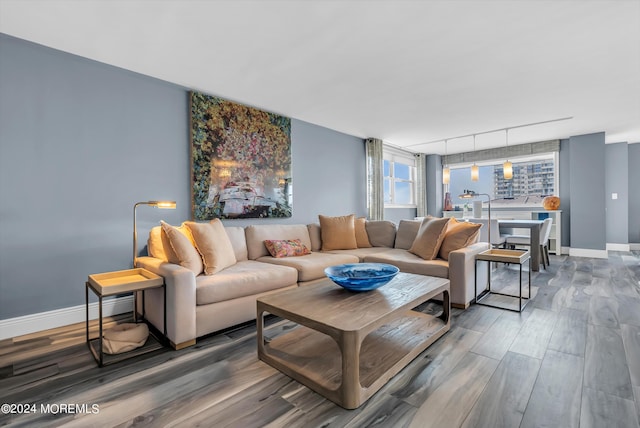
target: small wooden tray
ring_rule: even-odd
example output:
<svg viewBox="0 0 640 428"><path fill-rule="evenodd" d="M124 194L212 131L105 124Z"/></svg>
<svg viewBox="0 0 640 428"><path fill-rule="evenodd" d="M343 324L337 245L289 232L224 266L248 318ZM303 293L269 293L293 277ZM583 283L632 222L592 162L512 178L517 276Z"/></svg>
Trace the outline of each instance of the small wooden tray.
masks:
<svg viewBox="0 0 640 428"><path fill-rule="evenodd" d="M163 278L145 269L139 268L88 275L88 281L94 290L103 296L112 295L162 286L164 282Z"/></svg>
<svg viewBox="0 0 640 428"><path fill-rule="evenodd" d="M530 250L520 250L498 249L491 249L480 253L476 255L476 259L479 260L507 263L516 263L521 264L525 261L530 258Z"/></svg>

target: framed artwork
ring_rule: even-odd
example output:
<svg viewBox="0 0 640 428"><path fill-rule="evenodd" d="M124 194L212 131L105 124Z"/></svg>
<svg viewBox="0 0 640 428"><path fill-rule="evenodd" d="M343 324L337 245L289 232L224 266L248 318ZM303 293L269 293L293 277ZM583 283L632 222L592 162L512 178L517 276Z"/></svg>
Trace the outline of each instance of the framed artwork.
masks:
<svg viewBox="0 0 640 428"><path fill-rule="evenodd" d="M246 218L292 217L291 130L291 119L286 117L197 92L190 92L192 203L194 220Z"/></svg>

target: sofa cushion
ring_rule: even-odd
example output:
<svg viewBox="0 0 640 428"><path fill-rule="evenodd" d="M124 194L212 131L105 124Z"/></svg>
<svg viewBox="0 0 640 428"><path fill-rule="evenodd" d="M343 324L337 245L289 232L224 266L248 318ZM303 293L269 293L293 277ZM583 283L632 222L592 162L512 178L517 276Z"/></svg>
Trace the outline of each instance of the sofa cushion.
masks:
<svg viewBox="0 0 640 428"><path fill-rule="evenodd" d="M381 220L377 221L368 221L364 224L369 238L370 244L375 247L382 247L393 248L396 237L396 224L390 221Z"/></svg>
<svg viewBox="0 0 640 428"><path fill-rule="evenodd" d="M397 230L394 248L406 249L407 250L411 248L420 228L422 221L420 220L400 220Z"/></svg>
<svg viewBox="0 0 640 428"><path fill-rule="evenodd" d="M298 282L309 281L325 277L324 270L327 267L342 264L360 262L357 256L346 254L336 254L321 252L314 252L310 254L298 257L276 258L269 256L260 257L257 261L292 267L298 270Z"/></svg>
<svg viewBox="0 0 640 428"><path fill-rule="evenodd" d="M277 239L299 239L307 248L311 248L311 241L309 236L309 232L306 225L272 224L263 224L259 225L250 225L246 227L245 232L247 243L248 255L250 260L255 260L263 256L268 256L269 253L264 244L264 240Z"/></svg>
<svg viewBox="0 0 640 428"><path fill-rule="evenodd" d="M318 223L307 224L307 226L311 242L310 250L313 252L321 251L322 244L320 226Z"/></svg>
<svg viewBox="0 0 640 428"><path fill-rule="evenodd" d="M319 219L321 231L322 245L322 250L325 251L329 250L352 249L358 248L355 232L355 216L353 215L332 217L319 215Z"/></svg>
<svg viewBox="0 0 640 428"><path fill-rule="evenodd" d="M190 230L184 223L179 227L174 227L161 220L163 246L169 262L174 264L178 264L194 272L195 275L199 275L203 270L203 263L200 253L196 250Z"/></svg>
<svg viewBox="0 0 640 428"><path fill-rule="evenodd" d="M372 246L369 240L366 228L366 219L363 217L353 219L354 220L355 234L357 246L359 248L368 248L372 247Z"/></svg>
<svg viewBox="0 0 640 428"><path fill-rule="evenodd" d="M458 222L456 219L452 218L448 224L446 232L439 251L439 256L441 259L448 260L450 252L463 248L478 241L479 231L482 225L468 222Z"/></svg>
<svg viewBox="0 0 640 428"><path fill-rule="evenodd" d="M420 257L402 249L390 249L386 251L366 256L364 261L368 263L387 263L398 267L402 272L446 278L449 278L449 262L440 259L430 260L425 260Z"/></svg>
<svg viewBox="0 0 640 428"><path fill-rule="evenodd" d="M293 257L306 255L311 253L309 249L298 239L292 240L265 240L264 242L267 249L272 257L280 258L285 257Z"/></svg>
<svg viewBox="0 0 640 428"><path fill-rule="evenodd" d="M344 254L351 255L355 256L359 258L360 262L363 262L365 257L369 255L380 253L389 250L389 248L383 247L370 247L368 248L361 248L350 250L334 250L328 251L328 253L335 254Z"/></svg>
<svg viewBox="0 0 640 428"><path fill-rule="evenodd" d="M149 256L165 261L168 261L167 255L166 255L162 241L162 226L155 226L150 230L149 235L147 242L147 251Z"/></svg>
<svg viewBox="0 0 640 428"><path fill-rule="evenodd" d="M244 227L236 226L225 226L225 230L228 236L230 241L233 248L236 261L243 261L248 260L248 255L246 242L245 231Z"/></svg>
<svg viewBox="0 0 640 428"><path fill-rule="evenodd" d="M202 256L204 263L204 271L206 275L212 275L236 263L235 253L230 240L221 221L217 218L207 223L185 222L194 237L197 249Z"/></svg>
<svg viewBox="0 0 640 428"><path fill-rule="evenodd" d="M202 275L196 277L196 305L204 305L219 302L256 294L297 284L297 270L282 266L262 263L248 260L239 262L213 275L208 276Z"/></svg>
<svg viewBox="0 0 640 428"><path fill-rule="evenodd" d="M432 260L436 258L447 229L447 224L450 218L438 218L428 217L423 220L413 244L409 250L413 254L417 255L426 260Z"/></svg>

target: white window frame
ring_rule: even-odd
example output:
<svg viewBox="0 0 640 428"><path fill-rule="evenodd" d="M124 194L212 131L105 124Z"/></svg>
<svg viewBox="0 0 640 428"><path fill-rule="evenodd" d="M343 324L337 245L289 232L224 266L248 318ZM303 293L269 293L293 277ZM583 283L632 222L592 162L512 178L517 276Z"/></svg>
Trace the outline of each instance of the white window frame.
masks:
<svg viewBox="0 0 640 428"><path fill-rule="evenodd" d="M383 148L383 160L389 161L389 175L384 175L382 180L390 179L390 186L389 190L390 194L391 202L385 202L384 204L385 208L417 208L416 199L417 179L415 158L413 153L404 151L396 148L385 145ZM395 190L395 183L397 182L410 183L411 191L411 203L407 204L398 204L394 202ZM397 178L394 175L394 166L396 162L410 167L410 178L409 180Z"/></svg>
<svg viewBox="0 0 640 428"><path fill-rule="evenodd" d="M526 156L521 156L508 159L514 163L529 162L539 160L553 159L554 167L554 195L560 195L559 162L559 152L552 152ZM475 162L477 166L494 166L502 164L505 159L495 159L493 160L488 160L479 162ZM449 165L450 169L457 169L470 168L474 163L472 162L466 163L460 163ZM533 205L512 205L513 208L525 208L530 207ZM442 185L445 186L445 191L448 191L449 185ZM496 197L492 194L492 198Z"/></svg>

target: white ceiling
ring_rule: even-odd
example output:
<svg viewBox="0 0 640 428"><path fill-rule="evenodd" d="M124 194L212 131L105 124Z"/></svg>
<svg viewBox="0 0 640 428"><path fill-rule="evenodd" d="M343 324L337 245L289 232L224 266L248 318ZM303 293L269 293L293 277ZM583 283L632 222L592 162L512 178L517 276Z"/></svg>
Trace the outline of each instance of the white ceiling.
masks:
<svg viewBox="0 0 640 428"><path fill-rule="evenodd" d="M219 96L361 137L376 137L398 146L428 153L444 153L444 142L420 144L449 138L448 153L472 150L472 137L454 139L452 137L566 117L574 119L510 130L509 145L604 131L607 143L640 141L640 0L575 1L549 0L494 1L290 0L206 0L0 0L0 32ZM476 149L505 145L505 132L477 136Z"/></svg>

